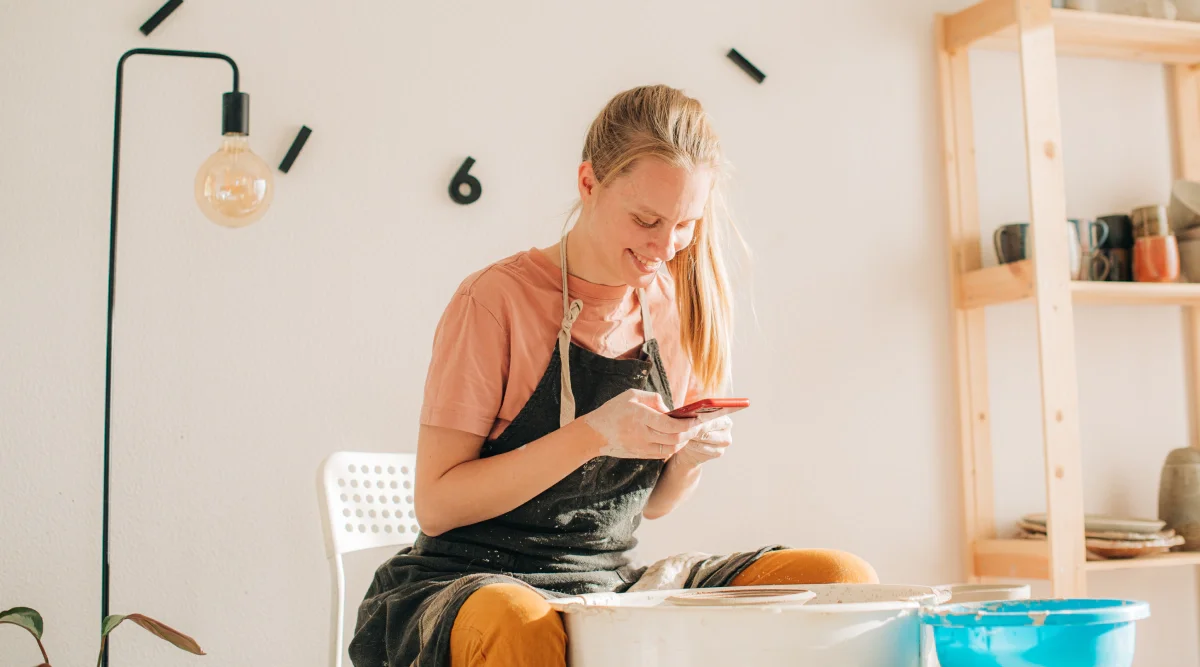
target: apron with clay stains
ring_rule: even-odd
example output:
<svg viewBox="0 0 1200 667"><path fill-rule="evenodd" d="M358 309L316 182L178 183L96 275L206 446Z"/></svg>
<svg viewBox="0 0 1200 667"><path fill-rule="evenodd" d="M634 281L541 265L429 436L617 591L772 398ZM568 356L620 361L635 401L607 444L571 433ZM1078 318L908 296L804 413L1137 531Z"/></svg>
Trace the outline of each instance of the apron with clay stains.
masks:
<svg viewBox="0 0 1200 667"><path fill-rule="evenodd" d="M721 556L686 554L646 567L632 567L626 554L636 543L634 536L646 502L665 465L664 461L602 457L589 461L528 502L504 514L433 537L420 534L412 547L403 549L379 567L359 609L349 653L355 667L448 667L451 629L459 608L471 594L487 584L522 582L548 598L588 593L671 588L723 587L761 555L780 546ZM497 439L483 444L481 458L512 451L551 433L630 388L658 392L670 409L675 408L642 290L638 291L645 340L638 358L613 360L571 343L571 329L582 308L582 301L568 299L565 237L561 241L564 318L549 365L528 402Z"/></svg>

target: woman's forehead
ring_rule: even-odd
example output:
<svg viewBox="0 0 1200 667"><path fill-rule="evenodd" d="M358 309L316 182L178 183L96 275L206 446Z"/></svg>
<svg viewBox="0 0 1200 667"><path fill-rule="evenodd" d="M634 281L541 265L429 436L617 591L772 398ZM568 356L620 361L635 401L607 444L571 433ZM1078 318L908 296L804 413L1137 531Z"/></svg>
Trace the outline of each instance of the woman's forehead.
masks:
<svg viewBox="0 0 1200 667"><path fill-rule="evenodd" d="M614 183L613 193L625 200L628 205L639 213L652 218L661 218L672 221L694 220L702 217L712 183L713 174L711 168L701 167L692 170L667 164L660 159L642 160Z"/></svg>

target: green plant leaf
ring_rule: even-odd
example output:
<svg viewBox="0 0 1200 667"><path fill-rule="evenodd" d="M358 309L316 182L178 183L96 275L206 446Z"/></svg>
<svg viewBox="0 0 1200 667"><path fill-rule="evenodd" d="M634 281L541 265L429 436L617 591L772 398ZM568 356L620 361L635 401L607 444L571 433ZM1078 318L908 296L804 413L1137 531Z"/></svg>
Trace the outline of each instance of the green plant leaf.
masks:
<svg viewBox="0 0 1200 667"><path fill-rule="evenodd" d="M206 655L193 638L150 617L135 613L127 615L111 615L105 618L102 627L102 637L106 636L122 622L127 619L139 625L155 635L169 642L179 648L197 655Z"/></svg>
<svg viewBox="0 0 1200 667"><path fill-rule="evenodd" d="M25 607L15 607L10 609L0 612L0 623L10 623L25 628L30 632L39 640L41 639L43 630L43 620L40 614L35 610Z"/></svg>
<svg viewBox="0 0 1200 667"><path fill-rule="evenodd" d="M118 615L114 614L108 616L103 620L101 636L102 638L106 636L119 624L126 618L124 615Z"/></svg>

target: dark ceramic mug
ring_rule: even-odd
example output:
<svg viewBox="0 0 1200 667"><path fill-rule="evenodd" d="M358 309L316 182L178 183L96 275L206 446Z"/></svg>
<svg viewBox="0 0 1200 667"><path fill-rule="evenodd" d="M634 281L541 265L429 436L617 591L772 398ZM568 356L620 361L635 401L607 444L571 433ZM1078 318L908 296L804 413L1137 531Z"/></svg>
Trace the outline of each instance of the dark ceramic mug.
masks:
<svg viewBox="0 0 1200 667"><path fill-rule="evenodd" d="M1129 215L1121 214L1099 216L1096 222L1104 222L1109 230L1107 237L1104 242L1099 245L1099 249L1122 249L1131 250L1134 244L1133 220Z"/></svg>

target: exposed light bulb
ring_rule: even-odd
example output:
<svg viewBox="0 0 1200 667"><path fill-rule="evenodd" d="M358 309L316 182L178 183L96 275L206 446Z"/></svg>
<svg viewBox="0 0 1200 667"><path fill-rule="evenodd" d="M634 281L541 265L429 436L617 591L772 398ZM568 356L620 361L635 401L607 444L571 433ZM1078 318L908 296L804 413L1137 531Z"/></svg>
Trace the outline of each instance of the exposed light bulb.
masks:
<svg viewBox="0 0 1200 667"><path fill-rule="evenodd" d="M260 219L270 206L274 194L273 173L269 166L250 149L247 136L236 133L228 133L223 137L220 149L206 159L197 172L195 183L195 198L203 214L216 224L226 227L235 228L247 226Z"/></svg>

